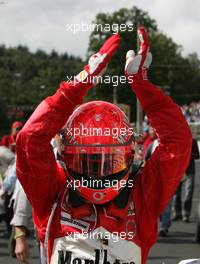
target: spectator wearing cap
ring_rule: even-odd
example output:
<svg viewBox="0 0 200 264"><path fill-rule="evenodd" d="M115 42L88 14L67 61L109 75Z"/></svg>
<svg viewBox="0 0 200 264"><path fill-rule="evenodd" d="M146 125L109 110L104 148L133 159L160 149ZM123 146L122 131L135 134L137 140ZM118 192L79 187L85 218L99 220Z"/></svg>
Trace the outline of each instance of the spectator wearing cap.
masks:
<svg viewBox="0 0 200 264"><path fill-rule="evenodd" d="M11 129L11 133L12 134L8 135L3 136L3 137L0 144L1 145L11 149L14 153L15 151L15 146L16 138L18 133L21 129L23 126L22 122L18 121L16 121L12 124Z"/></svg>

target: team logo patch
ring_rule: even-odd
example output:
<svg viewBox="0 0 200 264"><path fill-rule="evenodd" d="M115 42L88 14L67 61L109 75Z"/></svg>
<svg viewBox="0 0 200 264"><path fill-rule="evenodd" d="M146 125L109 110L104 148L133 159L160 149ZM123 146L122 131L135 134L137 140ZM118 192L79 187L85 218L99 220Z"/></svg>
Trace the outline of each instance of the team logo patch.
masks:
<svg viewBox="0 0 200 264"><path fill-rule="evenodd" d="M136 264L136 262L132 261L127 262L121 261L119 260L121 259L116 259L112 262L108 261L108 252L106 249L102 251L102 250L95 249L95 257L93 261L91 258L86 258L82 259L82 257L80 258L76 257L74 258L72 253L71 251L67 251L59 250L58 253L58 263L61 264L88 264L86 263L95 264L105 263L108 264Z"/></svg>
<svg viewBox="0 0 200 264"><path fill-rule="evenodd" d="M97 201L101 201L105 196L106 195L100 192L96 192L93 194L93 198Z"/></svg>
<svg viewBox="0 0 200 264"><path fill-rule="evenodd" d="M76 79L80 82L84 80L85 80L88 75L87 71L84 70L80 72L76 77Z"/></svg>
<svg viewBox="0 0 200 264"><path fill-rule="evenodd" d="M55 239L53 249L51 260L50 264L115 264L141 264L141 249L138 245L131 241L121 238L114 233L111 233L107 230L102 227L99 227L93 231L85 234L80 233L79 236L74 239L74 236L66 236ZM107 243L104 241L107 240Z"/></svg>
<svg viewBox="0 0 200 264"><path fill-rule="evenodd" d="M86 232L88 231L89 227L89 223L86 222L78 219L72 219L70 214L69 214L65 212L61 212L61 224L73 227L78 229L83 230Z"/></svg>

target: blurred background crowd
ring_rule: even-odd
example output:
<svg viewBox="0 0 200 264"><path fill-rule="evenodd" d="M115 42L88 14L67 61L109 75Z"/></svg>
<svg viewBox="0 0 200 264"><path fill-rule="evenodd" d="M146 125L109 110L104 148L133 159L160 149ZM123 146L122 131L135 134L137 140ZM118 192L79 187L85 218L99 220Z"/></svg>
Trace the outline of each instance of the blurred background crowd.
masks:
<svg viewBox="0 0 200 264"><path fill-rule="evenodd" d="M182 110L185 116L187 121L193 123L200 123L200 102L192 102L188 105L186 105L186 104L182 106Z"/></svg>

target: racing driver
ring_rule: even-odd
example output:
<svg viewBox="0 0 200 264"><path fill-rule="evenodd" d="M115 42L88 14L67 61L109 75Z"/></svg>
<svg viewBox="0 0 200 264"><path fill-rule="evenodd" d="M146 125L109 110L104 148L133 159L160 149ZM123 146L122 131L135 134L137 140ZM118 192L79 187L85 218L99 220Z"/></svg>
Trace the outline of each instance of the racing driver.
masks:
<svg viewBox="0 0 200 264"><path fill-rule="evenodd" d="M125 73L132 90L136 95L159 139L159 145L144 167L138 170L133 162L132 147L134 139L133 131L125 115L117 106L107 102L97 101L82 104L85 95L97 82L98 77L102 75L113 54L118 48L120 38L117 33L107 39L99 51L90 58L87 66L71 82L62 82L54 95L46 98L37 108L25 125L17 138L17 175L33 208L34 220L42 247L43 263L58 264L144 264L151 246L155 243L157 235L157 220L176 189L188 164L190 155L192 138L189 128L179 107L166 95L158 88L148 81L147 74L152 58L149 48L149 43L147 33L143 27L138 27L140 49L137 55L133 50L128 51L126 59ZM62 158L63 164L56 162L50 141L66 123L65 130L62 134L63 152Z"/></svg>

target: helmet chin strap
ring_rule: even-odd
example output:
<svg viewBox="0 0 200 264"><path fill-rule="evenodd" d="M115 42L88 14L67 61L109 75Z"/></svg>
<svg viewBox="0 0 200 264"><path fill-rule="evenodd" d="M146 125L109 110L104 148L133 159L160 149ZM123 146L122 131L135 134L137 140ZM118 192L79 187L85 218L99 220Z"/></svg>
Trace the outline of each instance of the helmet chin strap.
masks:
<svg viewBox="0 0 200 264"><path fill-rule="evenodd" d="M133 162L130 167L131 173L126 185L113 200L102 205L107 210L108 214L109 215L114 217L119 220L123 219L126 217L128 210L129 204L129 200L130 192L133 187L133 185L129 185L129 181L133 181L134 176L138 173L142 165L142 163L138 165L134 165ZM91 203L82 197L77 191L73 189L69 189L69 205L70 203L72 217L77 219L89 216L93 213L93 207L92 203Z"/></svg>

